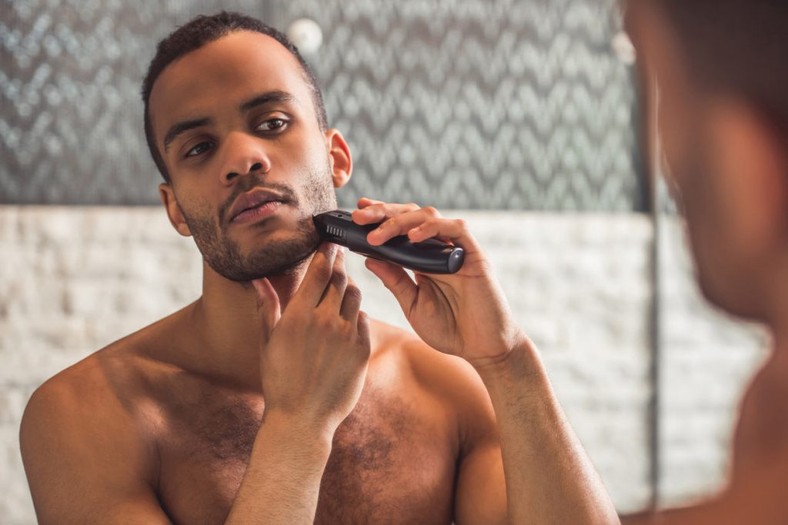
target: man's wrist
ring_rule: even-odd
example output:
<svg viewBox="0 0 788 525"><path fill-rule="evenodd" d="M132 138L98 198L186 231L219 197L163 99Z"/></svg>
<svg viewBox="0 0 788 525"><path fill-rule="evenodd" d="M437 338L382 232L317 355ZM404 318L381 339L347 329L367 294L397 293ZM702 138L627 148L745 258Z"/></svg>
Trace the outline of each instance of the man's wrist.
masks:
<svg viewBox="0 0 788 525"><path fill-rule="evenodd" d="M519 334L509 348L493 357L489 357L477 360L471 363L484 382L489 388L497 384L524 381L534 382L544 378L544 369L536 347L530 339L524 334Z"/></svg>
<svg viewBox="0 0 788 525"><path fill-rule="evenodd" d="M328 456L331 451L334 434L336 430L336 425L332 425L325 421L320 422L297 414L290 414L282 411L265 409L262 424L258 436L265 433L265 439L281 442L291 449L298 448L308 448L315 454Z"/></svg>

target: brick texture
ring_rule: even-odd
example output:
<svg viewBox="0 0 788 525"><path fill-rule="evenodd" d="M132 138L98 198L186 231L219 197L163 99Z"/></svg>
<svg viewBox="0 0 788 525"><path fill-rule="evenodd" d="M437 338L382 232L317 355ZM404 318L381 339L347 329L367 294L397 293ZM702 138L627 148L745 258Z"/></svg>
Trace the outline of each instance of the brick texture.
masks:
<svg viewBox="0 0 788 525"><path fill-rule="evenodd" d="M651 496L649 446L651 431L648 418L652 337L651 308L655 292L660 295L661 377L660 488L666 503L683 502L714 490L723 481L730 433L740 390L760 358L765 339L755 328L734 323L712 311L698 297L691 279L678 225L670 221L660 237L662 288L655 290L652 275L651 247L655 237L651 222L645 215L542 214L471 212L448 213L466 218L490 257L517 319L540 347L560 401L622 512L645 506ZM161 208L41 207L0 207L0 459L0 515L4 524L36 523L18 451L18 427L23 408L32 391L45 379L106 344L161 317L199 297L202 261L192 242L175 234ZM362 257L350 256L348 269L364 293L364 307L372 316L408 328L393 298L363 266Z"/></svg>

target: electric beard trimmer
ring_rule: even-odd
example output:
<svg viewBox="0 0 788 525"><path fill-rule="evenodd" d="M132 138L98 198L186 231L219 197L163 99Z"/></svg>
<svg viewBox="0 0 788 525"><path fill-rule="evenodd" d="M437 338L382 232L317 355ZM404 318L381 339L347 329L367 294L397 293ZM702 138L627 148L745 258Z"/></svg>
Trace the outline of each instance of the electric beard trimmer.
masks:
<svg viewBox="0 0 788 525"><path fill-rule="evenodd" d="M428 239L422 242L413 243L404 235L395 237L380 246L374 246L368 243L366 239L368 233L376 228L379 224L361 225L354 223L350 212L342 210L334 210L313 216L313 221L322 240L340 245L362 255L393 263L417 272L436 274L448 274L457 272L462 266L464 259L464 252L462 248L433 239Z"/></svg>

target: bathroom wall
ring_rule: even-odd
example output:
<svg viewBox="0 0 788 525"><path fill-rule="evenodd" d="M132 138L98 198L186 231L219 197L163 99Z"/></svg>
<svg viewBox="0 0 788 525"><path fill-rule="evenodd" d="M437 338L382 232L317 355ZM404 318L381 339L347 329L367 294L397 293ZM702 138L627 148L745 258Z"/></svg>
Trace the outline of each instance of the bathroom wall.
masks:
<svg viewBox="0 0 788 525"><path fill-rule="evenodd" d="M437 205L448 214L465 217L488 251L517 318L540 347L560 401L621 511L686 502L710 493L723 483L738 397L768 344L760 329L732 321L705 305L695 289L679 219L669 211L654 212L637 147L638 112L626 58L613 44L618 27L612 0L443 1L307 0L269 1L223 1L220 6L264 17L284 29L303 16L317 23L323 44L306 54L324 86L329 119L345 133L357 159L353 183L338 195L343 206L352 206L359 195ZM18 424L28 396L43 380L106 344L189 303L200 295L201 260L193 244L174 233L156 199L158 176L145 148L138 89L156 39L197 13L216 10L220 4L208 0L125 3L113 0L16 0L0 14L0 300L0 524L35 523L18 449ZM354 256L350 258L351 272L364 291L364 306L372 315L407 328L394 302Z"/></svg>
<svg viewBox="0 0 788 525"><path fill-rule="evenodd" d="M569 214L514 212L449 211L469 220L473 232L487 249L516 316L541 349L559 400L622 512L647 506L653 494L650 453L653 428L650 419L652 349L651 307L655 292L651 277L651 248L656 233L650 220L642 214ZM17 430L23 407L31 392L48 377L104 345L193 301L200 293L201 260L194 245L174 232L160 208L1 206L0 211L0 366L0 510L4 525L35 523L18 451ZM663 298L661 407L658 443L661 454L659 477L663 504L685 502L712 491L722 483L727 462L727 449L738 395L761 356L764 340L758 329L733 323L702 304L689 277L679 224L672 218L659 236L671 261ZM363 267L360 256L350 256L350 272L364 292L364 308L373 316L407 328L394 300Z"/></svg>

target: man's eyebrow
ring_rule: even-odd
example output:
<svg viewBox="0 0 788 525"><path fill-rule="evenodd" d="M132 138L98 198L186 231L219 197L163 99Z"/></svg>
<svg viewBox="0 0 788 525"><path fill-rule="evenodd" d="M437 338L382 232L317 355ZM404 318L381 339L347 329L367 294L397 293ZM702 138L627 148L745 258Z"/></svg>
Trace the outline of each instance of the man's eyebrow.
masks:
<svg viewBox="0 0 788 525"><path fill-rule="evenodd" d="M245 112L257 107L273 103L278 103L283 104L295 102L295 97L289 93L279 90L262 93L261 94L241 104L239 108L240 112ZM171 143L181 134L187 131L210 123L212 119L206 118L199 118L180 122L173 125L166 133L164 137L164 150L166 151Z"/></svg>
<svg viewBox="0 0 788 525"><path fill-rule="evenodd" d="M295 101L295 97L289 93L277 90L264 93L249 100L243 103L239 108L242 113L257 107L273 103L281 103L279 104L291 103Z"/></svg>
<svg viewBox="0 0 788 525"><path fill-rule="evenodd" d="M174 124L166 133L164 137L164 150L166 151L171 143L177 138L177 136L189 130L209 124L211 120L208 118L197 119L184 121Z"/></svg>

